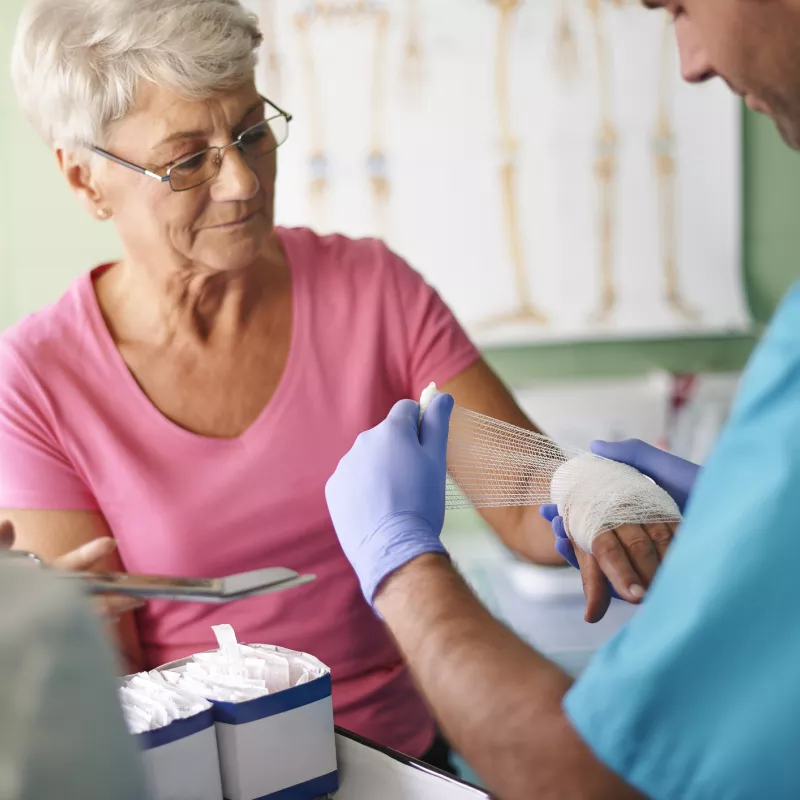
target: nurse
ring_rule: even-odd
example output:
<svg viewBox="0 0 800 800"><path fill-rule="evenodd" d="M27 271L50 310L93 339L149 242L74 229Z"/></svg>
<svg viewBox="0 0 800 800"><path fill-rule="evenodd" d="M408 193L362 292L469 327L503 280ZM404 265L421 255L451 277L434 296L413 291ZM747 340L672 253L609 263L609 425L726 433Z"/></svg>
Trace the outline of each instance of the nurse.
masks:
<svg viewBox="0 0 800 800"><path fill-rule="evenodd" d="M800 286L787 296L749 365L731 419L704 470L632 442L599 446L598 452L638 466L679 499L689 499L682 529L633 621L601 651L576 683L489 616L451 565L439 538L444 515L445 453L452 398L442 395L429 407L417 438L417 405L410 400L398 403L384 422L358 439L327 485L327 498L336 530L368 600L390 628L446 734L496 795L507 800L558 797L607 798L649 797L688 800L800 797L800 623L797 612L800 526ZM800 0L648 0L647 6L666 9L674 17L684 79L693 83L720 76L754 109L771 115L787 144L800 150Z"/></svg>

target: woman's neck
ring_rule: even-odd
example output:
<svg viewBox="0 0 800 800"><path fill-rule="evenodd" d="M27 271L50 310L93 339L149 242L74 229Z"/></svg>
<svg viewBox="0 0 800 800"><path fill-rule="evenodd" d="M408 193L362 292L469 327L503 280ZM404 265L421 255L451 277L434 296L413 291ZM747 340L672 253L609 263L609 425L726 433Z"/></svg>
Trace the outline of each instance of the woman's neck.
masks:
<svg viewBox="0 0 800 800"><path fill-rule="evenodd" d="M290 284L288 265L277 234L269 238L259 259L241 269L218 273L189 263L165 274L129 260L121 261L97 280L95 288L99 304L114 339L119 345L137 343L161 346L193 344L202 347L209 347L236 340L265 314L269 315L270 306Z"/></svg>

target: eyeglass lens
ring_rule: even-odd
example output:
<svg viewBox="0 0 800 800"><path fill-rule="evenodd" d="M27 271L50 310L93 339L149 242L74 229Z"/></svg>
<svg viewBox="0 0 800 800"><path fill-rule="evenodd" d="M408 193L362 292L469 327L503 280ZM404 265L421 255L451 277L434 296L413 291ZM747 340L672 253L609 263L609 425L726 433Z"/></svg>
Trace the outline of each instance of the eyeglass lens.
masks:
<svg viewBox="0 0 800 800"><path fill-rule="evenodd" d="M219 170L222 156L219 148L213 147L183 160L169 170L169 180L171 188L175 191L184 191L198 186L214 177ZM279 115L249 128L239 138L236 145L242 154L251 158L258 158L269 154L285 142L288 136L288 121L285 116Z"/></svg>

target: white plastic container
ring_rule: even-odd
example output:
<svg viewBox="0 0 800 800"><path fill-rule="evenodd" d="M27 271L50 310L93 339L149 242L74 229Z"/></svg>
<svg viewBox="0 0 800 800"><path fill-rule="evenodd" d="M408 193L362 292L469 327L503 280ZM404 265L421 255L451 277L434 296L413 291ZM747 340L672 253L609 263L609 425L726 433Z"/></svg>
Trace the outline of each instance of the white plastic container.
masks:
<svg viewBox="0 0 800 800"><path fill-rule="evenodd" d="M268 650L287 657L299 657L315 666L315 675L305 683L277 692L238 703L211 701L219 754L219 763L223 794L226 800L264 800L269 799L314 800L338 789L338 777L331 691L330 669L313 656L270 645L249 645L256 648ZM179 670L192 659L188 658L162 665L159 670ZM185 770L194 769L194 762L186 762Z"/></svg>
<svg viewBox="0 0 800 800"><path fill-rule="evenodd" d="M162 728L135 735L135 739L140 749L142 761L150 789L152 800L222 800L223 795L213 709L208 709L185 719L177 720Z"/></svg>

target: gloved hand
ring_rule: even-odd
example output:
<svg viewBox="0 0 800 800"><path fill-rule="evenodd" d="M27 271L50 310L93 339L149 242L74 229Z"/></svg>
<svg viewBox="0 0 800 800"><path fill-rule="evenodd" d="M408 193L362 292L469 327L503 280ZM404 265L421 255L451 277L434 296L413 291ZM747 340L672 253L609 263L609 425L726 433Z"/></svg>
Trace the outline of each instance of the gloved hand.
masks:
<svg viewBox="0 0 800 800"><path fill-rule="evenodd" d="M700 469L698 465L672 455L639 440L631 439L619 442L593 441L589 447L597 455L630 465L649 477L671 495L683 512ZM556 538L555 549L572 567L580 569L577 556L565 529L563 518L559 516L556 504L546 504L541 507L540 512L544 518L550 521ZM609 583L610 596L619 597L613 586Z"/></svg>
<svg viewBox="0 0 800 800"><path fill-rule="evenodd" d="M418 430L419 404L410 400L398 401L382 423L359 436L350 452L344 456L326 486L326 498L333 523L343 549L358 576L365 599L372 605L377 589L385 578L411 560L426 553L447 553L439 538L444 521L447 441L453 397L443 394L436 397L429 406Z"/></svg>
<svg viewBox="0 0 800 800"><path fill-rule="evenodd" d="M649 477L670 494L683 512L700 470L700 466L659 449L637 439L630 439L618 442L593 441L590 446L592 452L602 457L632 466L640 472Z"/></svg>

